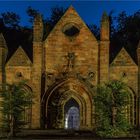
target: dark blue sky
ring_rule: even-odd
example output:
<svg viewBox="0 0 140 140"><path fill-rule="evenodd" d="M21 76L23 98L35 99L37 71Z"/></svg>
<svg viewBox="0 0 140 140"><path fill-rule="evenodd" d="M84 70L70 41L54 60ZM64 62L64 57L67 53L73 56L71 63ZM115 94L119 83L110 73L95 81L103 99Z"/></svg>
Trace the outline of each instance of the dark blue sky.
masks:
<svg viewBox="0 0 140 140"><path fill-rule="evenodd" d="M125 1L117 0L110 0L106 1L96 0L85 1L81 0L64 0L62 1L58 0L54 1L42 0L44 1L39 0L33 1L34 0L30 0L22 1L24 0L9 1L5 0L5 1L0 0L0 14L1 12L12 11L18 13L21 17L21 24L24 25L28 25L28 17L26 13L26 10L28 6L30 6L34 8L39 10L44 16L45 18L50 16L51 10L52 7L57 6L61 6L66 8L70 6L70 5L74 5L73 6L82 18L86 23L91 24L93 23L99 25L99 24L103 11L105 11L108 13L112 10L114 10L114 15L116 15L122 11L126 11L128 15L132 14L138 10L140 9L140 0L135 1L135 0L128 1L124 0Z"/></svg>

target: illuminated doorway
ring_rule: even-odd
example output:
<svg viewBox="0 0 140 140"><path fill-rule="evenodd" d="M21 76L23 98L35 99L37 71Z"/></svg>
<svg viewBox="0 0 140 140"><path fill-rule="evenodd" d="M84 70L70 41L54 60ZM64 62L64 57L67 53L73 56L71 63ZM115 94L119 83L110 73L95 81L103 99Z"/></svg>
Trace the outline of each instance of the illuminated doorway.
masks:
<svg viewBox="0 0 140 140"><path fill-rule="evenodd" d="M65 129L79 129L80 125L80 115L79 106L77 102L76 103L75 99L71 98L71 99L67 101L64 108L65 110Z"/></svg>

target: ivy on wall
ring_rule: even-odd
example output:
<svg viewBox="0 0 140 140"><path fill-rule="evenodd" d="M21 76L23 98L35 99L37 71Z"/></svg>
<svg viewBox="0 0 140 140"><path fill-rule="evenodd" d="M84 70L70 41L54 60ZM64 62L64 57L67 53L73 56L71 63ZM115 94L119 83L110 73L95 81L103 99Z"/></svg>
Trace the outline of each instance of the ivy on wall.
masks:
<svg viewBox="0 0 140 140"><path fill-rule="evenodd" d="M24 114L25 108L29 107L32 103L32 98L33 98L31 94L24 90L24 88L25 82L18 82L20 83L10 84L5 84L0 92L0 96L1 100L0 102L1 106L0 110L2 114L2 129L3 131L8 132L8 136L11 137L15 136L17 131L19 131L19 129L23 128L24 125L26 125L26 123L24 119Z"/></svg>
<svg viewBox="0 0 140 140"><path fill-rule="evenodd" d="M94 97L95 109L96 115L95 113L96 123L96 133L100 136L106 137L119 136L124 136L128 134L131 127L128 120L126 116L126 112L125 111L126 107L129 103L129 98L130 94L128 90L128 88L123 82L119 81L115 80L117 81L111 81L103 85L97 87L97 93Z"/></svg>

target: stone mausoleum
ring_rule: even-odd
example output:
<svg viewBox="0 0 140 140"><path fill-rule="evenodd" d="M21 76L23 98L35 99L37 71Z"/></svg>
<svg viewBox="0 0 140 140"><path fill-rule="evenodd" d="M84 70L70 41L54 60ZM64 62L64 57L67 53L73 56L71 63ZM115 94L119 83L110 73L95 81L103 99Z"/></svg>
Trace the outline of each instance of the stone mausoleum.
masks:
<svg viewBox="0 0 140 140"><path fill-rule="evenodd" d="M8 51L5 39L1 33L0 36L0 83L6 82L9 83L14 83L22 80L26 80L25 90L29 94L33 94L33 104L25 109L24 119L27 123L27 128L40 129L38 128L51 129L59 128L66 129L95 129L95 110L93 96L96 94L94 88L99 84L101 84L110 80L120 80L123 76L123 79L127 84L131 93L129 100L130 105L126 107L126 115L130 123L135 126L140 126L140 114L139 103L140 82L139 84L140 76L140 43L137 50L137 58L138 64L133 60L126 50L122 48L113 61L109 63L110 33L109 20L107 15L104 13L101 20L100 35L100 40L97 40L72 6L70 6L52 30L46 38L44 36L44 30L42 18L38 15L35 19L33 27L33 63L21 47L17 49L10 59L6 61Z"/></svg>

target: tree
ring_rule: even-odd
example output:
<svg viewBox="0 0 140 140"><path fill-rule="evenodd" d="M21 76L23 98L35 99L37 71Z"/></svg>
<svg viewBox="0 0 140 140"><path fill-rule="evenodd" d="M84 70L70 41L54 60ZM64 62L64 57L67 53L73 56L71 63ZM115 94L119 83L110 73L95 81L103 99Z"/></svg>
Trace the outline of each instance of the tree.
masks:
<svg viewBox="0 0 140 140"><path fill-rule="evenodd" d="M51 15L49 21L50 24L52 24L50 25L54 27L55 25L59 20L65 12L66 9L62 8L64 7L53 7L51 10Z"/></svg>
<svg viewBox="0 0 140 140"><path fill-rule="evenodd" d="M114 12L114 10L112 10L109 12L109 16L110 28L110 39L112 39L113 33L114 35L116 31L114 23L116 21L116 17L113 16Z"/></svg>
<svg viewBox="0 0 140 140"><path fill-rule="evenodd" d="M98 41L100 38L100 31L99 27L93 24L89 24L91 25L87 25L90 30L95 36L97 39Z"/></svg>
<svg viewBox="0 0 140 140"><path fill-rule="evenodd" d="M128 121L125 116L124 110L125 108L128 104L129 94L130 94L128 90L127 91L127 87L123 82L119 81L113 81L109 82L104 85L98 87L97 89L97 93L94 97L95 106L96 118L96 126L97 126L96 130L98 135L103 136L117 136L122 134L123 135L127 134L130 128L130 125Z"/></svg>
<svg viewBox="0 0 140 140"><path fill-rule="evenodd" d="M1 108L3 124L2 126L5 131L9 132L9 136L15 136L17 130L19 130L23 125L24 127L25 123L23 120L23 115L26 107L27 107L32 104L32 95L26 92L25 93L24 86L24 82L21 82L17 84L9 84L3 85L3 90L1 92L1 97L2 99L0 105L1 103Z"/></svg>
<svg viewBox="0 0 140 140"><path fill-rule="evenodd" d="M63 15L66 9L65 9L62 7L53 7L51 10L51 14L49 18L48 18L44 20L43 18L44 24L44 38L46 38L56 24Z"/></svg>
<svg viewBox="0 0 140 140"><path fill-rule="evenodd" d="M29 17L30 17L29 22L33 23L34 19L39 13L39 11L35 9L34 9L30 6L29 6L26 11Z"/></svg>
<svg viewBox="0 0 140 140"><path fill-rule="evenodd" d="M19 28L20 18L21 17L17 14L13 12L4 12L6 13L2 13L1 16L5 25L9 27L14 28L14 29Z"/></svg>
<svg viewBox="0 0 140 140"><path fill-rule="evenodd" d="M138 11L131 15L127 15L125 11L121 12L115 19L116 19L116 26L115 30L112 35L111 38L111 60L113 60L116 55L121 48L123 47L127 48L126 49L134 60L137 60L136 55L136 51L139 39L140 39L140 25L139 27L140 21L140 10L138 10Z"/></svg>

